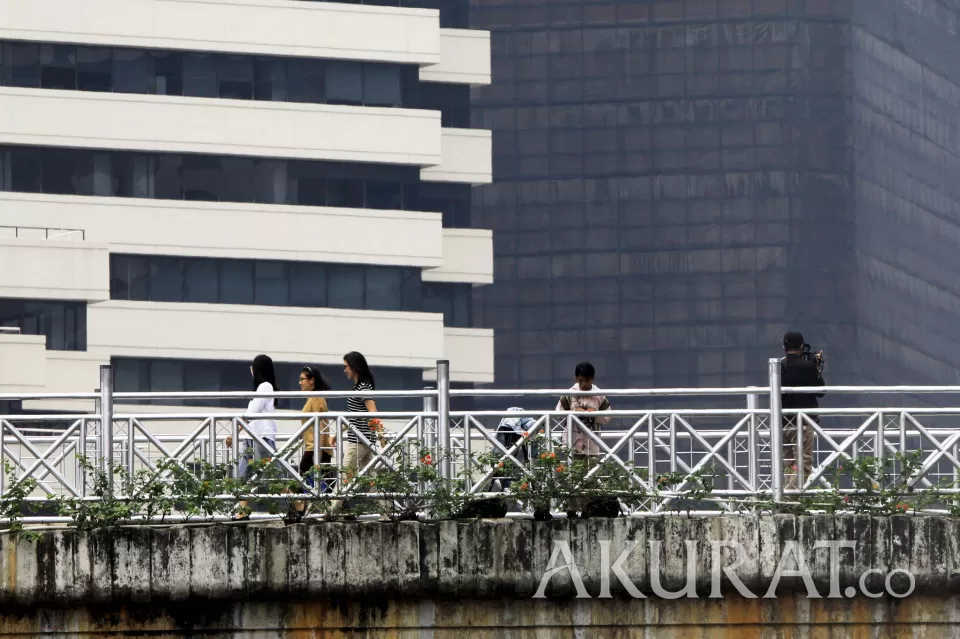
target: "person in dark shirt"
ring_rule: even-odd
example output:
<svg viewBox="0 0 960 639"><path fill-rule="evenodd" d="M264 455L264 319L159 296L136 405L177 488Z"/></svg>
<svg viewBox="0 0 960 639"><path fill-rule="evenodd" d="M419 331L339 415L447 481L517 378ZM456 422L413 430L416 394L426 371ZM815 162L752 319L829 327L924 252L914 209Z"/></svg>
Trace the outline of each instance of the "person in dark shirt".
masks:
<svg viewBox="0 0 960 639"><path fill-rule="evenodd" d="M784 337L785 356L781 361L781 387L813 387L825 385L817 363L802 356L804 337L798 332L787 332ZM799 416L794 414L782 416L783 448L783 459L785 470L785 489L794 490L799 488L797 465L798 425ZM823 397L824 393L781 393L782 409L818 409L818 398ZM814 431L807 423L803 423L803 473L804 481L808 478L812 470L814 443ZM807 415L811 419L819 424L819 415Z"/></svg>

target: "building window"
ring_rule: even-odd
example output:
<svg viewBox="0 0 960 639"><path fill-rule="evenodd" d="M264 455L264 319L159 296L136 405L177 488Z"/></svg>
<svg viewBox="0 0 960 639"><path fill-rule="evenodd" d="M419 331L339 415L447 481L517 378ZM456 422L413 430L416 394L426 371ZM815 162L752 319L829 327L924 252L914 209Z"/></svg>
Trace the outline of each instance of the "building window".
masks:
<svg viewBox="0 0 960 639"><path fill-rule="evenodd" d="M417 201L415 205L415 210L439 212L443 214L443 226L449 228L471 228L471 211L472 191L471 186L462 184L422 183L418 187Z"/></svg>
<svg viewBox="0 0 960 639"><path fill-rule="evenodd" d="M187 52L43 43L0 42L0 83L6 86L141 94L174 95L191 97L340 104L346 105L420 108L415 98L419 84L417 67L413 65L228 54L203 52Z"/></svg>
<svg viewBox="0 0 960 639"><path fill-rule="evenodd" d="M468 328L473 326L472 317L472 285L468 284L448 283L424 283L422 288L423 310L427 312L440 313L444 314L444 325L449 327Z"/></svg>
<svg viewBox="0 0 960 639"><path fill-rule="evenodd" d="M111 271L111 299L141 301L312 307L401 311L422 311L420 270L415 268L366 265L348 265L262 260L224 259L114 254L110 257Z"/></svg>
<svg viewBox="0 0 960 639"><path fill-rule="evenodd" d="M192 154L146 153L40 147L14 147L0 147L0 190L71 195L89 195L254 203L287 204L392 210L418 210L419 168L405 166L289 160L271 160L245 157Z"/></svg>
<svg viewBox="0 0 960 639"><path fill-rule="evenodd" d="M251 390L249 362L241 361L124 358L112 358L116 392L234 392ZM415 390L424 388L422 369L389 367L372 367L378 391ZM221 400L143 400L134 403L169 405L209 406L244 408L249 401L245 399L225 399ZM296 390L299 373L304 364L274 362L279 390ZM422 409L422 400L418 398L384 398L377 400L378 409L386 411L417 411ZM352 385L344 378L342 365L318 365L317 367L335 391L349 390ZM278 408L296 410L303 406L304 400L298 399L279 400ZM332 411L346 410L346 399L329 399L328 403Z"/></svg>
<svg viewBox="0 0 960 639"><path fill-rule="evenodd" d="M46 339L46 349L51 350L59 350L82 351L86 350L86 304L77 302L41 301L9 299L0 299L0 326L9 327L18 327L23 335L44 335Z"/></svg>

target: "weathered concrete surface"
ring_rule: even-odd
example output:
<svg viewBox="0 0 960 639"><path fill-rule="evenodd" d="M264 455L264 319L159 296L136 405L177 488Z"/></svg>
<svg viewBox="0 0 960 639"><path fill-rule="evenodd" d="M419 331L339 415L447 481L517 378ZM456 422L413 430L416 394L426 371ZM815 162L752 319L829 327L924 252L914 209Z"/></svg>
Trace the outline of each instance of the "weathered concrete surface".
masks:
<svg viewBox="0 0 960 639"><path fill-rule="evenodd" d="M502 636L509 628L528 636L567 636L573 626L585 626L604 636L729 636L768 636L794 636L792 631L818 624L835 626L829 636L854 637L886 621L911 625L910 636L960 636L949 624L960 621L960 522L948 518L741 516L690 520L682 518L534 522L498 521L422 523L325 523L289 526L225 526L131 529L85 534L68 531L47 533L38 543L0 535L0 636L30 636L60 627L76 635L132 631L179 635L196 630L232 636L240 628L254 636L316 636L315 632L382 634L440 636L471 630L471 636ZM756 599L748 598L715 566L732 564L730 556L715 565L711 542L732 541L743 546L742 563L730 571ZM776 575L796 567L795 549L809 568L814 593L826 598L834 586L841 598L809 599L802 578L782 578L773 598L763 599ZM567 547L589 598L573 600L580 584L571 570L561 568L546 584L547 599L532 599L546 570L568 563L558 550ZM906 571L916 585L910 597L870 599L860 594L860 575L875 568L863 583L872 592L883 593L887 574L903 572L890 582L899 595L907 590ZM687 582L688 566L694 571L695 599L668 600L655 594L659 587L679 592ZM818 541L853 541L854 550L840 550L834 569L827 549L815 549ZM611 569L626 549L620 564L631 585L627 587ZM722 598L709 598L714 573L720 582ZM686 542L692 543L696 555L687 562ZM608 583L611 599L597 599ZM631 586L650 599L631 597ZM847 588L857 589L852 599L842 597Z"/></svg>

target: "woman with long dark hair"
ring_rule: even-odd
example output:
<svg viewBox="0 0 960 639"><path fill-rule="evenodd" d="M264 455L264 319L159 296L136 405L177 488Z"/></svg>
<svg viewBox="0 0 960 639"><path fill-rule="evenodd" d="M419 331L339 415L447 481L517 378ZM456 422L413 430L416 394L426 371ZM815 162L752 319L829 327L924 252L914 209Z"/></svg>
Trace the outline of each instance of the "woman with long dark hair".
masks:
<svg viewBox="0 0 960 639"><path fill-rule="evenodd" d="M355 351L345 354L343 360L345 376L353 383L354 395L347 398L347 411L351 413L365 413L377 411L375 400L366 394L376 389L374 377L365 358L361 353ZM375 433L369 418L358 416L347 419L353 428L345 433L344 458L340 465L350 474L358 472L368 465L374 456L373 450L361 441L353 429L362 434L372 444L379 436L379 432ZM379 420L373 420L373 427L379 427ZM368 473L371 477L376 474L372 469Z"/></svg>
<svg viewBox="0 0 960 639"><path fill-rule="evenodd" d="M314 429L312 425L303 433L304 451L299 466L300 477L306 477L309 484L313 485L314 478L313 469L316 462L323 468L329 468L332 460L332 448L331 439L326 430L328 422L324 419L320 419L320 432L319 456L315 452L315 440ZM321 392L331 390L329 385L318 369L311 366L306 366L301 369L299 380L300 389L305 392L312 391ZM305 413L328 413L328 406L326 400L321 397L309 397L301 411ZM306 505L301 501L293 501L292 507L294 519L301 519L306 512ZM312 418L304 417L301 423L306 423Z"/></svg>
<svg viewBox="0 0 960 639"><path fill-rule="evenodd" d="M240 449L239 474L249 480L251 463L272 458L276 449L277 423L275 419L252 419L241 429L257 435L270 449L265 447L253 439L240 434ZM255 357L250 367L253 383L253 390L259 394L250 400L246 414L264 414L276 412L276 398L258 396L278 391L273 362L269 356L261 354ZM239 512L235 519L249 519L249 510L247 501L240 501ZM228 439L228 446L232 443Z"/></svg>

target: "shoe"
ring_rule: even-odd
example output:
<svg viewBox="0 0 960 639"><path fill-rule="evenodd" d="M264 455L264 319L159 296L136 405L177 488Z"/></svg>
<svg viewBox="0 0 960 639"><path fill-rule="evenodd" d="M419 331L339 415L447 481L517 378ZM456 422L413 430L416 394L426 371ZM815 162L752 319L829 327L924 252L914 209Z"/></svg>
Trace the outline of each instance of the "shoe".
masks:
<svg viewBox="0 0 960 639"><path fill-rule="evenodd" d="M570 510L566 512L566 515L567 519L574 520L579 518L578 512L575 510Z"/></svg>

